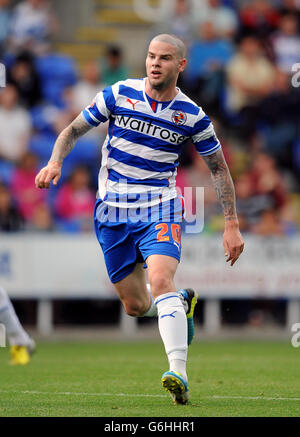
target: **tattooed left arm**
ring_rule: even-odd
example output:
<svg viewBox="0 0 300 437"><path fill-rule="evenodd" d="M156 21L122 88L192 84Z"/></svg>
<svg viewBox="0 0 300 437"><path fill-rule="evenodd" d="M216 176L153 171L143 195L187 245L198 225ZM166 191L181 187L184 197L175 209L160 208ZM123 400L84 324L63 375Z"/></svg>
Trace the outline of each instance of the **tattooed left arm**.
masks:
<svg viewBox="0 0 300 437"><path fill-rule="evenodd" d="M222 150L218 150L216 153L203 157L203 158L210 170L215 190L223 210L225 222L225 229L223 237L223 242L226 258L227 256L226 262L231 261L231 266L234 264L242 252L244 247L244 243L239 230L239 224L236 211L235 191L231 175L224 157Z"/></svg>
<svg viewBox="0 0 300 437"><path fill-rule="evenodd" d="M221 204L224 214L225 222L233 221L238 224L237 213L236 215L235 193L232 179L226 162L223 153L221 149L216 152L203 158L210 170L215 190L218 198Z"/></svg>

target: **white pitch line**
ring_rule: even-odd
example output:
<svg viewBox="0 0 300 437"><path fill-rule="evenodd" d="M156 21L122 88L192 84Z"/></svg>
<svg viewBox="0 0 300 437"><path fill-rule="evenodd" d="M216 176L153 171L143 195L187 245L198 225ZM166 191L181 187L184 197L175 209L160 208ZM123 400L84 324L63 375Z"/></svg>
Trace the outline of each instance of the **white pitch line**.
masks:
<svg viewBox="0 0 300 437"><path fill-rule="evenodd" d="M151 394L140 394L118 393L98 393L76 392L49 392L30 390L25 390L21 391L15 390L0 390L0 393L14 393L18 394L41 395L49 395L72 396L90 396L101 397L105 396L120 397L140 397L161 398L165 398L167 395ZM215 395L211 396L205 396L201 399L226 399L249 400L253 400L276 401L300 401L300 398L273 397L255 396L230 396Z"/></svg>
<svg viewBox="0 0 300 437"><path fill-rule="evenodd" d="M254 396L229 396L215 395L211 397L215 399L228 399L255 400L259 400L276 401L280 400L285 401L300 401L300 398L294 398L278 397L274 397Z"/></svg>
<svg viewBox="0 0 300 437"><path fill-rule="evenodd" d="M47 395L51 395L74 396L93 396L100 397L104 396L127 397L148 397L161 398L161 397L165 398L166 396L167 395L143 394L138 394L116 393L97 393L75 392L49 392L30 390L25 390L21 391L15 390L0 390L0 393L14 393L18 394Z"/></svg>

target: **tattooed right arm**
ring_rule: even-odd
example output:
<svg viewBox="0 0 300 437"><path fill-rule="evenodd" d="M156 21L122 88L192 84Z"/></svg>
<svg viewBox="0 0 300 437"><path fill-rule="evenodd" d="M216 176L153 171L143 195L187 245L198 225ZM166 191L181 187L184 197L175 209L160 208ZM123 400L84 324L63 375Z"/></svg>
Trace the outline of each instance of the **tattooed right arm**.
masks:
<svg viewBox="0 0 300 437"><path fill-rule="evenodd" d="M93 128L92 126L87 123L80 113L75 120L61 132L56 141L49 162L57 162L62 163L64 159L73 149L78 138L86 133Z"/></svg>
<svg viewBox="0 0 300 437"><path fill-rule="evenodd" d="M75 120L61 132L56 141L53 149L51 157L47 165L41 169L35 179L35 183L36 187L41 189L50 187L51 180L55 186L56 186L61 176L61 171L63 160L72 150L78 138L79 138L93 128L86 122L80 113Z"/></svg>

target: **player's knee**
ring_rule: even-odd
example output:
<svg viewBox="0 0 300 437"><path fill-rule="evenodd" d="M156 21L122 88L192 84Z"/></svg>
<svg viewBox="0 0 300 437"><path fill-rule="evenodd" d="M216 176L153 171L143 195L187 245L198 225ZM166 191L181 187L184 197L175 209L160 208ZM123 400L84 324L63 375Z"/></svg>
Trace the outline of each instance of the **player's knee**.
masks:
<svg viewBox="0 0 300 437"><path fill-rule="evenodd" d="M122 301L125 311L129 316L136 317L140 316L145 313L146 309L144 303L140 301L135 299L130 299L132 300L124 300Z"/></svg>
<svg viewBox="0 0 300 437"><path fill-rule="evenodd" d="M162 274L156 274L149 278L151 290L154 297L157 297L158 295L172 291L174 286L173 283L172 279Z"/></svg>

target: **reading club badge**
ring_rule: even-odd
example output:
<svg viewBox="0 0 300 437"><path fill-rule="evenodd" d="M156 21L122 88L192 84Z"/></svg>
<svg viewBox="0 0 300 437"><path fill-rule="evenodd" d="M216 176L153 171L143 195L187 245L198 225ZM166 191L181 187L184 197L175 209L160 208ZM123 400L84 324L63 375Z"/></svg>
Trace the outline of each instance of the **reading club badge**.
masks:
<svg viewBox="0 0 300 437"><path fill-rule="evenodd" d="M181 125L185 124L186 120L187 120L187 116L185 112L178 110L177 110L172 113L172 121L177 125Z"/></svg>

